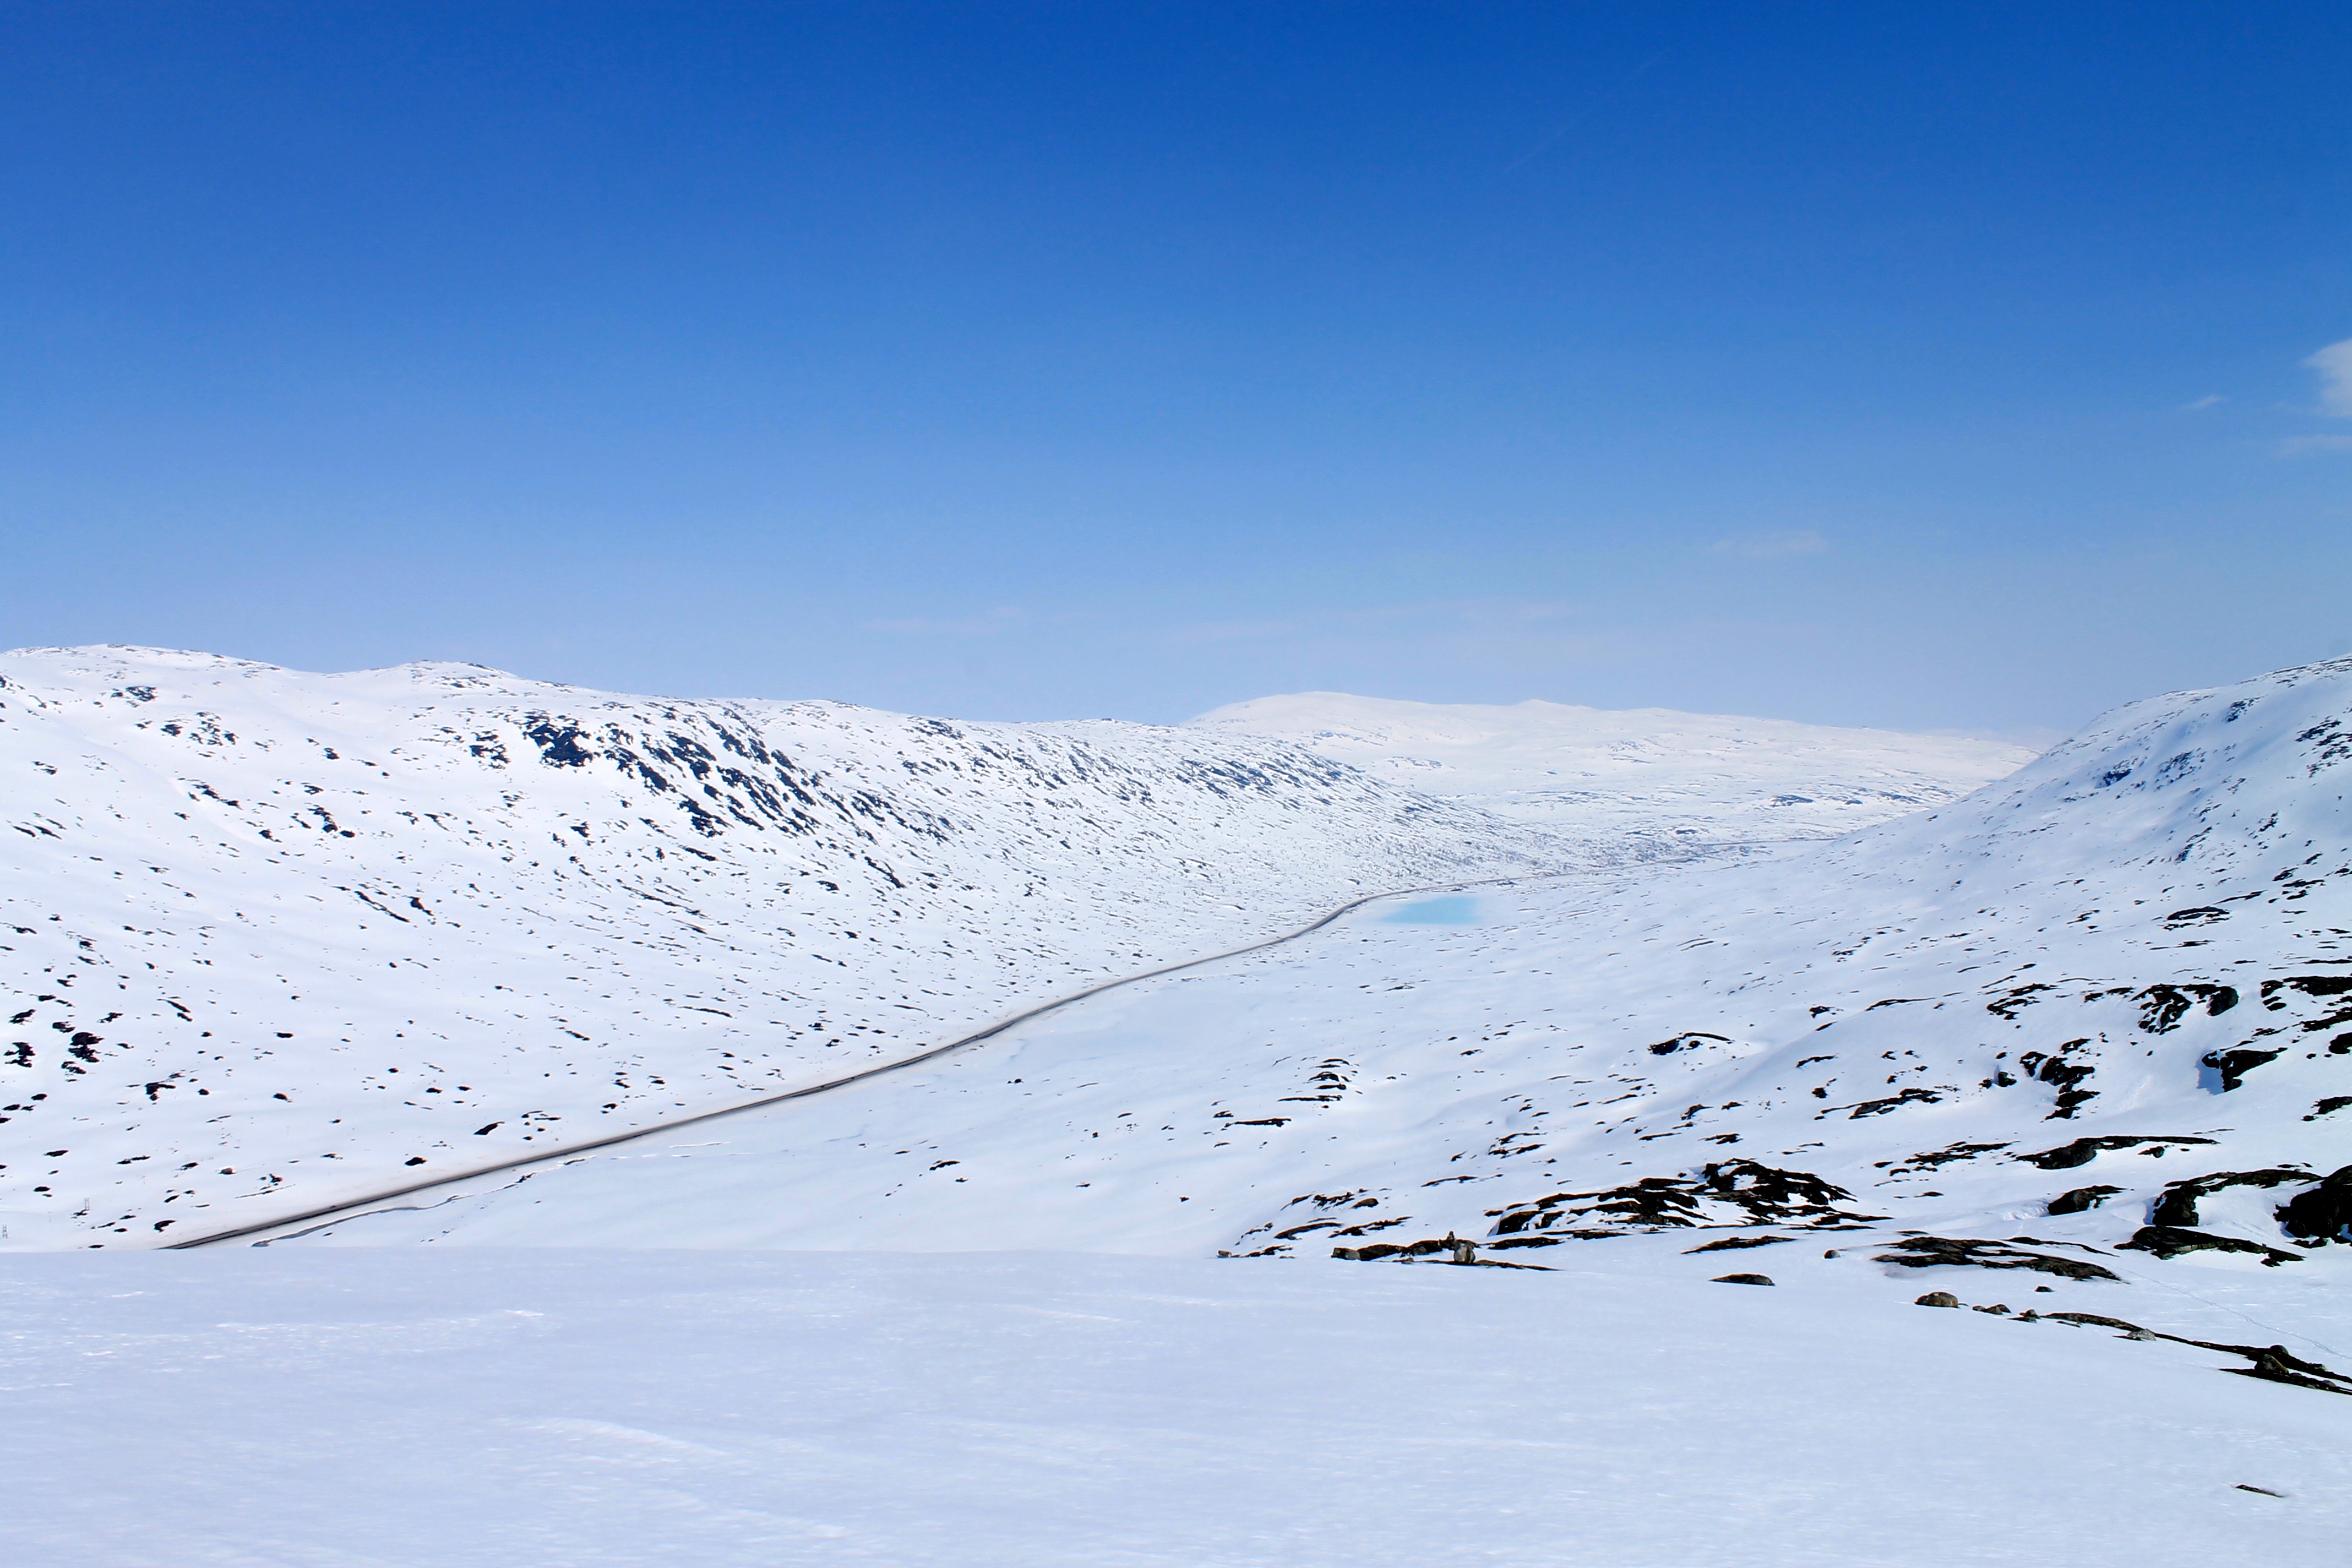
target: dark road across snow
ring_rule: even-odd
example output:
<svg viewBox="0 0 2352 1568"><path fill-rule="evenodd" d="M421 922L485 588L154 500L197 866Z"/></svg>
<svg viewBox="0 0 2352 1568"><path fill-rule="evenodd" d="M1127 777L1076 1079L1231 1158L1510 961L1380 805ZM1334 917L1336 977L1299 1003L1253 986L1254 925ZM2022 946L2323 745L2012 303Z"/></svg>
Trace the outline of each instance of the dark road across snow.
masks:
<svg viewBox="0 0 2352 1568"><path fill-rule="evenodd" d="M311 1222L329 1221L379 1204L463 1182L550 1163L690 1126L835 1090L925 1063L992 1039L1021 1025L1108 991L1286 944L1322 930L1354 910L1384 900L1456 892L1470 887L1515 885L1528 879L1497 879L1486 881L1387 890L1363 896L1341 905L1304 927L1260 942L1104 982L1029 1008L971 1033L900 1058L807 1086L547 1151L482 1164L466 1172L394 1186L268 1220L168 1243L163 1250L194 1249L257 1237Z"/></svg>

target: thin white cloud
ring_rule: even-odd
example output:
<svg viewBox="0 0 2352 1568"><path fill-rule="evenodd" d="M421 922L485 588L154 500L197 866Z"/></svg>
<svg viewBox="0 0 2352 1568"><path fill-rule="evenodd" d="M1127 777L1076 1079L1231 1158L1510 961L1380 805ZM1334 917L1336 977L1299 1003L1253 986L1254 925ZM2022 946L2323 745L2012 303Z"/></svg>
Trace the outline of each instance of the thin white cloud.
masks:
<svg viewBox="0 0 2352 1568"><path fill-rule="evenodd" d="M2219 405L2227 400L2221 395L2208 395L2183 405L2184 411L2197 411L2206 409Z"/></svg>
<svg viewBox="0 0 2352 1568"><path fill-rule="evenodd" d="M2326 346L2302 363L2317 371L2322 378L2321 405L2324 412L2333 416L2352 417L2352 338Z"/></svg>
<svg viewBox="0 0 2352 1568"><path fill-rule="evenodd" d="M1779 558L1822 553L1829 549L1829 542L1813 530L1759 533L1730 537L1718 542L1710 548L1710 553L1753 559Z"/></svg>
<svg viewBox="0 0 2352 1568"><path fill-rule="evenodd" d="M2293 437L2282 442L2276 450L2280 457L2294 457L2326 452L2352 452L2352 435L2328 434Z"/></svg>

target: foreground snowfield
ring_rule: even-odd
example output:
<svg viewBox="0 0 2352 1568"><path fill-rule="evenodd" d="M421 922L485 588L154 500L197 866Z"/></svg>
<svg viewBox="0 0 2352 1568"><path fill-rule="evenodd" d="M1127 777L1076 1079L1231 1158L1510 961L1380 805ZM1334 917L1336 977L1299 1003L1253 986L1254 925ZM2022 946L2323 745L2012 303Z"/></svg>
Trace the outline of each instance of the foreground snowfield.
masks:
<svg viewBox="0 0 2352 1568"><path fill-rule="evenodd" d="M1580 1268L1565 1273L1077 1256L404 1250L32 1256L0 1258L12 1462L0 1556L30 1568L187 1568L187 1564L499 1565L863 1563L1096 1568L1468 1564L1881 1568L1891 1563L2316 1568L2341 1563L2352 1494L2343 1460L2352 1401L2212 1371L2232 1358L2102 1330L1917 1309L1795 1270L1775 1290Z"/></svg>

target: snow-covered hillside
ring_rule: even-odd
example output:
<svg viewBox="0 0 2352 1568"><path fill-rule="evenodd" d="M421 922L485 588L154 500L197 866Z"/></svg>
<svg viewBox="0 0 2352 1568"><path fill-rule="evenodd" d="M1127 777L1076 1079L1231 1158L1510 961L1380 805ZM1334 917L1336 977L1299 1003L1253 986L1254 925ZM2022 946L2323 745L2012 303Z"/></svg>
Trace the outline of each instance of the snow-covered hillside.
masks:
<svg viewBox="0 0 2352 1568"><path fill-rule="evenodd" d="M0 1235L12 1247L154 1241L387 1184L811 1082L961 1033L1032 1000L1289 930L1363 890L1592 863L1596 855L1466 806L1425 797L1282 742L1119 723L955 724L822 703L681 702L615 696L444 664L323 677L195 654L106 647L0 655Z"/></svg>
<svg viewBox="0 0 2352 1568"><path fill-rule="evenodd" d="M0 1063L0 1244L18 1247L167 1239L666 1119L886 1062L1084 985L1276 935L1366 891L1688 856L1694 848L1632 806L1555 831L1281 741L1212 726L947 723L823 703L689 702L615 696L444 664L323 677L198 654L98 647L0 655L0 913L6 1057ZM1812 762L1815 732L1759 725L1684 797L1736 805L1791 769L1854 795L1887 777L1884 745ZM1937 799L1973 781L1985 758L1929 747L1905 784ZM1806 829L1789 816L1746 836Z"/></svg>
<svg viewBox="0 0 2352 1568"><path fill-rule="evenodd" d="M2126 1317L2160 1310L2208 1339L2242 1341L2213 1301L2260 1297L2273 1339L2329 1321L2352 1229L2352 660L2130 705L2010 779L1945 808L1799 853L1377 906L1286 946L1115 992L908 1073L530 1173L404 1200L407 1207L316 1230L313 1241L447 1240L932 1248L1039 1247L1357 1258L1356 1268L1432 1255L1449 1235L1474 1240L1483 1259L1559 1267L1592 1249L1704 1279L1736 1268L1834 1272L1892 1299L1931 1285Z"/></svg>
<svg viewBox="0 0 2352 1568"><path fill-rule="evenodd" d="M1998 742L1654 710L1612 711L1534 700L1509 706L1433 704L1315 692L1258 699L1216 710L1190 721L1194 728L1283 739L1432 794L1463 799L1558 832L1614 839L1639 834L1697 843L1755 843L1831 837L1946 803L2031 762L2031 750Z"/></svg>

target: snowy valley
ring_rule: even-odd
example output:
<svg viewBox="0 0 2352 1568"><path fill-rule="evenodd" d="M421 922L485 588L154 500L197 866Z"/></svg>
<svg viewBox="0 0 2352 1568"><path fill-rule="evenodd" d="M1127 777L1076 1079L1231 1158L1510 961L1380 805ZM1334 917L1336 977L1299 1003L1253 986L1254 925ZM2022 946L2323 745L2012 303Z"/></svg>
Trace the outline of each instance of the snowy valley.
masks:
<svg viewBox="0 0 2352 1568"><path fill-rule="evenodd" d="M1711 1258L1827 1234L1856 1260L1961 1264L2079 1282L2113 1275L2091 1256L2334 1279L2352 1193L2337 1176L2352 1100L2352 847L2341 791L2352 759L2352 666L2325 666L2134 706L1969 799L1836 841L1737 863L1650 864L1368 904L1318 932L1222 963L1121 987L989 1043L812 1100L698 1127L688 1148L652 1139L314 1233L323 1238L925 1248L1066 1247L1104 1251L1412 1258L1465 1237L1494 1259L1548 1265L1634 1232L1706 1240Z"/></svg>
<svg viewBox="0 0 2352 1568"><path fill-rule="evenodd" d="M2268 1562L2328 1563L2352 1504L2336 1467L2352 1385L2340 1301L2352 1268L2352 660L2135 702L2032 762L1990 744L1660 716L1446 710L1320 697L1245 704L1186 726L948 724L821 704L669 704L440 666L320 678L186 655L89 649L8 655L0 718L11 795L6 1211L13 1248L149 1248L262 1224L227 1247L117 1259L115 1306L32 1258L13 1289L89 1319L24 1351L28 1388L74 1357L164 1356L236 1431L242 1317L226 1258L281 1298L271 1343L358 1345L305 1364L367 1387L428 1340L438 1394L365 1394L373 1446L329 1438L338 1405L286 1408L353 1476L457 1412L466 1473L413 1456L404 1485L527 1499L392 1529L412 1561L657 1561L1185 1562L2205 1563L2254 1544ZM903 1068L665 1131L660 1123L910 1058L1029 1005L1166 966ZM568 1466L624 1478L599 1497L625 1549L564 1515ZM151 1394L78 1372L131 1431ZM892 1506L909 1452L938 1464L913 1514ZM1427 1466L1435 1442L1444 1486L1394 1494L1376 1482ZM1724 1454L1708 1471L1654 1472L1693 1441ZM630 1522L689 1499L656 1551ZM641 1342L649 1313L703 1352ZM736 1413L737 1382L780 1402ZM1775 1516L1769 1552L1738 1522Z"/></svg>
<svg viewBox="0 0 2352 1568"><path fill-rule="evenodd" d="M960 725L818 703L698 703L614 697L446 665L320 677L194 654L94 648L0 657L0 769L9 780L0 900L7 1019L0 1219L10 1247L85 1245L216 1227L370 1190L425 1166L449 1171L840 1076L1098 981L1276 936L1365 892L1658 854L1657 846L1577 847L1475 809L1417 795L1287 744L1127 724Z"/></svg>

